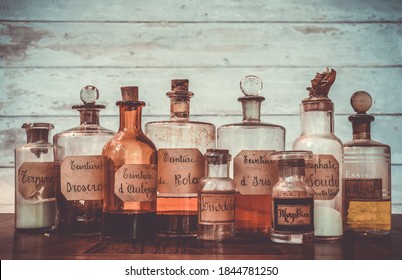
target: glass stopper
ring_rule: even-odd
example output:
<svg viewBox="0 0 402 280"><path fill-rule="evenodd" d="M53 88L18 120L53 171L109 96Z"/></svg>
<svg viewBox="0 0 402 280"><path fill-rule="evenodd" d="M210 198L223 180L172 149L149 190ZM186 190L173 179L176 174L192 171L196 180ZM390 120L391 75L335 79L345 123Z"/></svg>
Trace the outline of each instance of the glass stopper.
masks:
<svg viewBox="0 0 402 280"><path fill-rule="evenodd" d="M248 75L241 80L240 85L241 90L245 96L258 96L260 93L263 87L263 83L261 79L259 77L252 75Z"/></svg>
<svg viewBox="0 0 402 280"><path fill-rule="evenodd" d="M97 88L93 86L89 85L87 85L81 89L80 96L80 97L84 104L95 104L99 97L99 92Z"/></svg>
<svg viewBox="0 0 402 280"><path fill-rule="evenodd" d="M364 91L358 91L352 94L351 99L350 98L351 105L357 114L366 114L366 112L370 109L372 104L372 100L371 95Z"/></svg>

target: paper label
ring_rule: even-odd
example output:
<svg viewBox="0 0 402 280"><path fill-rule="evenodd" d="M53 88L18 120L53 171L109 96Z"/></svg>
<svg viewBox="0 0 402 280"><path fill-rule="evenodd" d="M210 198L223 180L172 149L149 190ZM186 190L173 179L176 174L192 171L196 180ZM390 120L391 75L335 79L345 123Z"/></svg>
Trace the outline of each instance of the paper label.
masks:
<svg viewBox="0 0 402 280"><path fill-rule="evenodd" d="M102 162L102 156L71 156L65 158L60 165L61 192L67 200L101 200L102 198L103 185Z"/></svg>
<svg viewBox="0 0 402 280"><path fill-rule="evenodd" d="M278 180L278 169L277 164L270 159L270 155L273 151L246 150L241 152L234 158L234 181L239 192L243 195L257 195L272 194L272 188Z"/></svg>
<svg viewBox="0 0 402 280"><path fill-rule="evenodd" d="M274 198L274 211L275 219L274 221L276 229L283 230L295 231L304 230L313 230L313 198L291 199L286 199Z"/></svg>
<svg viewBox="0 0 402 280"><path fill-rule="evenodd" d="M315 154L312 159L306 161L305 182L312 188L314 192L314 200L331 200L335 198L339 191L339 164L337 160L331 155Z"/></svg>
<svg viewBox="0 0 402 280"><path fill-rule="evenodd" d="M157 165L139 164L125 164L118 169L115 174L115 181L114 192L122 201L127 202L140 202L155 201L157 194Z"/></svg>
<svg viewBox="0 0 402 280"><path fill-rule="evenodd" d="M382 178L377 178L375 179L344 179L345 197L352 200L363 200L361 201L370 200L382 200Z"/></svg>
<svg viewBox="0 0 402 280"><path fill-rule="evenodd" d="M53 162L24 162L18 170L18 184L17 189L19 193L25 200L38 199L45 199L54 198L55 196L54 184L56 179L56 176Z"/></svg>
<svg viewBox="0 0 402 280"><path fill-rule="evenodd" d="M200 186L200 179L204 176L205 170L205 161L203 156L198 149L158 149L158 191L161 193L171 193L182 194L197 193Z"/></svg>
<svg viewBox="0 0 402 280"><path fill-rule="evenodd" d="M199 199L199 224L224 223L229 223L234 222L235 218L235 192L221 192L217 193L205 192L201 192Z"/></svg>

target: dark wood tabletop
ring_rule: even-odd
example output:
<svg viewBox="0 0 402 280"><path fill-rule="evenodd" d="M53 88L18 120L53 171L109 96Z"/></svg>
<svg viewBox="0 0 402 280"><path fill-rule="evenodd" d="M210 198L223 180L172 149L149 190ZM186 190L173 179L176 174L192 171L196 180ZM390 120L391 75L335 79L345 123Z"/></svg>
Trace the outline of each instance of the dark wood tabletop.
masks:
<svg viewBox="0 0 402 280"><path fill-rule="evenodd" d="M35 232L22 232L14 230L14 214L0 214L0 259L4 260L11 259L87 259L97 260L106 259L121 259L128 260L139 259L143 260L164 259L170 260L185 259L298 259L333 259L337 260L346 259L402 259L402 214L392 214L392 231L390 236L379 238L359 238L347 236L341 241L330 243L316 243L305 245L276 244L264 239L254 240L237 238L221 243L199 241L195 238L157 238L151 241L133 243L102 241L99 236L63 236L55 233Z"/></svg>

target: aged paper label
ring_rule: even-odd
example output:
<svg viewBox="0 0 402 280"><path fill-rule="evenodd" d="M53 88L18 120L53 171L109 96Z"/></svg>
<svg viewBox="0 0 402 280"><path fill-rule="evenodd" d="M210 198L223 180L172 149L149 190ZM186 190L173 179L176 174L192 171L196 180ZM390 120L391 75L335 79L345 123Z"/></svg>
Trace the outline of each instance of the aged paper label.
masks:
<svg viewBox="0 0 402 280"><path fill-rule="evenodd" d="M67 200L101 200L102 198L103 185L102 168L103 170L102 161L102 156L69 156L63 160L60 166L60 171L61 191Z"/></svg>
<svg viewBox="0 0 402 280"><path fill-rule="evenodd" d="M368 179L348 179L344 179L345 197L352 200L363 200L361 201L370 200L382 200L382 178Z"/></svg>
<svg viewBox="0 0 402 280"><path fill-rule="evenodd" d="M201 192L199 199L199 224L222 223L227 223L234 222L235 218L235 192L221 192L217 193L205 192Z"/></svg>
<svg viewBox="0 0 402 280"><path fill-rule="evenodd" d="M118 169L115 174L115 181L114 192L122 201L127 202L140 202L155 201L157 194L157 165L141 164L125 164Z"/></svg>
<svg viewBox="0 0 402 280"><path fill-rule="evenodd" d="M277 164L270 159L270 154L274 151L245 150L239 153L234 159L234 181L239 192L243 195L255 195L272 194L272 188L278 180L278 169Z"/></svg>
<svg viewBox="0 0 402 280"><path fill-rule="evenodd" d="M56 176L53 162L24 162L20 167L17 174L18 180L18 184L17 189L20 194L25 200L36 199L45 199L54 198L55 196L54 183L55 185Z"/></svg>
<svg viewBox="0 0 402 280"><path fill-rule="evenodd" d="M313 225L313 198L306 198L304 199L274 199L274 204L275 222L277 226L295 227L295 231L297 227L309 227Z"/></svg>
<svg viewBox="0 0 402 280"><path fill-rule="evenodd" d="M158 149L158 191L161 193L173 193L180 194L197 193L200 186L200 179L204 176L205 170L205 161L203 156L198 149L188 148L190 149Z"/></svg>
<svg viewBox="0 0 402 280"><path fill-rule="evenodd" d="M306 161L305 182L313 189L314 193L314 199L319 200L331 200L335 198L339 191L339 164L337 160L331 155L315 154L312 159Z"/></svg>

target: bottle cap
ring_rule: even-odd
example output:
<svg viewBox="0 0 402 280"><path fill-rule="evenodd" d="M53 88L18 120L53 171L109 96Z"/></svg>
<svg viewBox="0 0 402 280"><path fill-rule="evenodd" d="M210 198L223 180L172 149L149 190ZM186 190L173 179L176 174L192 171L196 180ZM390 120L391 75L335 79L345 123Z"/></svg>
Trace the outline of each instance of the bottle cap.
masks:
<svg viewBox="0 0 402 280"><path fill-rule="evenodd" d="M99 92L97 88L91 85L86 85L88 86L83 87L80 92L80 97L84 104L95 104L99 97Z"/></svg>
<svg viewBox="0 0 402 280"><path fill-rule="evenodd" d="M350 100L351 105L357 114L366 114L369 109L371 108L372 104L372 99L369 93L368 93L364 91L358 91L354 93L353 93Z"/></svg>
<svg viewBox="0 0 402 280"><path fill-rule="evenodd" d="M254 75L248 75L243 78L240 82L240 88L241 90L245 96L258 96L263 88L263 84L262 80L258 77Z"/></svg>
<svg viewBox="0 0 402 280"><path fill-rule="evenodd" d="M305 160L311 159L313 155L314 154L310 151L304 150L294 150L290 151L286 151L276 152L270 155L272 160L277 160L278 162L278 166L281 167L289 166L292 167L304 167L305 165Z"/></svg>

